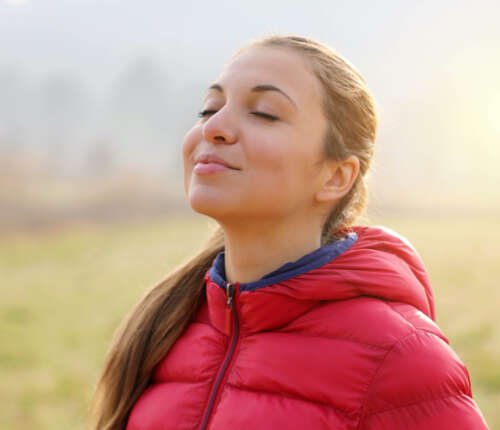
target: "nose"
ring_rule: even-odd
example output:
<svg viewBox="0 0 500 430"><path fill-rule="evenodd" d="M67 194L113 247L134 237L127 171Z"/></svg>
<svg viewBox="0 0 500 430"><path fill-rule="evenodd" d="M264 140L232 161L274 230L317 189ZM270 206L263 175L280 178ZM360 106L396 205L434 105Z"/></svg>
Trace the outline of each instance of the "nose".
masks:
<svg viewBox="0 0 500 430"><path fill-rule="evenodd" d="M234 116L226 106L211 114L205 122L203 126L203 137L208 141L214 144L219 143L224 143L228 144L236 142L236 122Z"/></svg>

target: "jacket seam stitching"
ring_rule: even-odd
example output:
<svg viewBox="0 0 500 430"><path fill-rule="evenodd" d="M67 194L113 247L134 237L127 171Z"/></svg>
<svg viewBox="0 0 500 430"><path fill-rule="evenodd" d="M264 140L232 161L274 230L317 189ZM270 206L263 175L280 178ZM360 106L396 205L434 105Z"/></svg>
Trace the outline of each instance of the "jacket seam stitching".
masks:
<svg viewBox="0 0 500 430"><path fill-rule="evenodd" d="M423 334L421 333L429 334L438 339L442 341L442 338L435 333L431 331L424 329L420 328L416 328L410 321L408 321L416 331L410 333L403 337L393 344L391 348L386 353L377 367L368 385L363 398L362 403L362 410L366 409L364 406L366 402L369 395L370 390L379 371L382 367L390 353L399 345L405 341L409 338L413 336ZM372 415L378 412L371 412L367 414L362 413L358 426L358 430L359 430L362 423L365 417ZM395 312L402 316L404 318L400 313L391 308ZM423 401L413 403L416 404L423 402ZM451 395L444 397L449 397L453 395ZM398 407L392 408L397 409ZM404 407L405 405L400 406Z"/></svg>
<svg viewBox="0 0 500 430"><path fill-rule="evenodd" d="M418 333L418 331L416 330L411 333L404 336L393 344L389 350L384 355L375 370L372 377L367 385L361 404L362 404L362 410L366 409L364 406L366 402L371 388L373 383L377 376L379 371L382 367L385 361L388 356L395 348L398 345L408 338ZM362 413L358 425L358 430L359 430L362 423L365 417L364 413Z"/></svg>
<svg viewBox="0 0 500 430"><path fill-rule="evenodd" d="M386 359L390 353L394 350L396 346L400 344L408 338L418 333L420 329L417 329L413 323L406 318L399 312L395 309L388 303L386 303L387 307L393 312L398 315L408 323L409 323L414 330L410 333L406 334L406 335L399 339L389 348L387 352L382 358L379 364L375 370L373 375L370 381L367 386L363 400L363 404L365 403L372 385L379 371L385 362Z"/></svg>
<svg viewBox="0 0 500 430"><path fill-rule="evenodd" d="M310 399L302 397L288 393L279 392L275 392L258 389L254 389L246 387L240 387L232 383L226 382L226 385L235 389L242 391L258 392L260 393L277 396L290 398L295 400L302 401L308 403L312 403L321 406L330 408L334 410L340 414L350 419L356 418L354 417L360 413L349 414L336 406L331 404Z"/></svg>

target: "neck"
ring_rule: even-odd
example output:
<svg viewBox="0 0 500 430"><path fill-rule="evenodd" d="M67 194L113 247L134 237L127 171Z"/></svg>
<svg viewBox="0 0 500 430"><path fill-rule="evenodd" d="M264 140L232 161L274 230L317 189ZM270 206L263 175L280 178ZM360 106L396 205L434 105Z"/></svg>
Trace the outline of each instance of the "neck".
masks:
<svg viewBox="0 0 500 430"><path fill-rule="evenodd" d="M268 221L257 223L244 223L240 221L235 225L221 224L225 234L225 265L226 281L231 282L247 283L257 281L270 272L278 268L287 262L294 261L313 251L321 246L321 232L318 225L306 220Z"/></svg>

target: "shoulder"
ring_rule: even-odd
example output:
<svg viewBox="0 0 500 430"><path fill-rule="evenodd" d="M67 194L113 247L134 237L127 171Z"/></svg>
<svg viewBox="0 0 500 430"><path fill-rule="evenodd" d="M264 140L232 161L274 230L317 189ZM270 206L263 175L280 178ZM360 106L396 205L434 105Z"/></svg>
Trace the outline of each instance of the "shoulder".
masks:
<svg viewBox="0 0 500 430"><path fill-rule="evenodd" d="M411 325L412 329L395 340L378 363L368 383L362 406L362 428L418 428L437 429L449 424L456 428L464 429L477 428L486 428L481 412L472 398L470 378L466 367L435 323L422 313L407 305L391 304L392 309Z"/></svg>
<svg viewBox="0 0 500 430"><path fill-rule="evenodd" d="M343 328L351 339L382 348L384 352L380 357L369 383L367 397L374 399L369 407L375 409L393 405L393 400L404 402L405 393L411 393L413 384L416 388L420 385L438 387L440 391L435 393L426 392L426 396L446 394L448 389L459 389L470 394L470 381L465 367L458 356L450 346L449 341L437 324L421 311L409 304L368 297L361 297L330 304L330 315L338 321L335 325L347 325ZM409 403L417 398L406 398ZM377 392L380 387L384 392Z"/></svg>
<svg viewBox="0 0 500 430"><path fill-rule="evenodd" d="M456 353L442 337L431 331L420 328L396 341L379 363L371 379L365 396L364 413L371 414L400 407L428 401L432 401L461 394L471 396L471 391L469 375L464 365Z"/></svg>
<svg viewBox="0 0 500 430"><path fill-rule="evenodd" d="M448 340L436 323L422 312L411 305L403 303L383 300L371 297L360 297L352 299L329 303L313 312L322 312L313 320L323 320L325 325L321 330L332 329L332 336L341 334L348 340L380 348L382 353L378 356L371 375L367 378L366 403L366 411L371 412L429 398L443 396L458 391L470 394L470 381L466 368L458 356L450 346Z"/></svg>
<svg viewBox="0 0 500 430"><path fill-rule="evenodd" d="M335 353L335 358L346 356L346 351L354 352L343 365L343 372L353 378L364 379L359 394L360 419L359 430L423 429L434 430L445 428L468 429L487 429L486 425L479 409L472 398L470 378L464 363L450 346L447 339L433 320L409 304L370 297L358 297L350 299L326 303L312 310L297 321L302 328L307 327L309 333L348 341L358 343L359 347L339 346Z"/></svg>

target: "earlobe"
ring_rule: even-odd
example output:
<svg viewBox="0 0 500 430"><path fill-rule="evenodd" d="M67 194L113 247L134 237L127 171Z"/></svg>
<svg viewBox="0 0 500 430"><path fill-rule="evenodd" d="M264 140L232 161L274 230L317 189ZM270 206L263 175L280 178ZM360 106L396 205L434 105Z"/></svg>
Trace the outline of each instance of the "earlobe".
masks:
<svg viewBox="0 0 500 430"><path fill-rule="evenodd" d="M356 156L352 155L341 161L332 161L327 168L325 178L321 185L321 189L317 192L315 197L318 202L331 202L339 199L349 192L359 172L359 160Z"/></svg>

